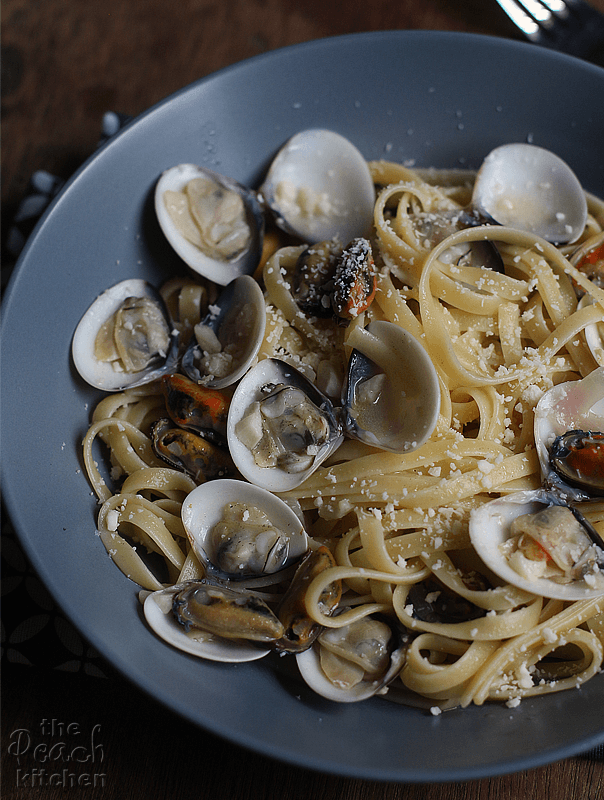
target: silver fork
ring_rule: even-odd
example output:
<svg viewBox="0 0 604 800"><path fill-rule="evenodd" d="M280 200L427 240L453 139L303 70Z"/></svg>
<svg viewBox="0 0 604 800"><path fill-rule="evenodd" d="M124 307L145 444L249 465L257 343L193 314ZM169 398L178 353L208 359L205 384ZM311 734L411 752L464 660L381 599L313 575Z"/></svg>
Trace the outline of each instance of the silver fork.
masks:
<svg viewBox="0 0 604 800"><path fill-rule="evenodd" d="M496 0L499 4L524 35L534 43L561 51L599 64L604 65L604 16L583 0Z"/></svg>

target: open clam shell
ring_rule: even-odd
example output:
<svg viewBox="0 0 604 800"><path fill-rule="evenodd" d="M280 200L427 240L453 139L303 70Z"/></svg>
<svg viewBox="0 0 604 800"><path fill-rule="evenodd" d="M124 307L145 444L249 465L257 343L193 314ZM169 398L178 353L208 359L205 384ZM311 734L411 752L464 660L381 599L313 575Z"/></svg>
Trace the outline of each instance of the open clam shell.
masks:
<svg viewBox="0 0 604 800"><path fill-rule="evenodd" d="M82 317L74 333L72 344L72 355L75 366L81 377L94 387L110 392L115 392L148 383L175 369L178 359L178 337L161 297L152 285L141 279L129 279L120 282L111 287L98 296ZM157 321L161 328L161 335L167 344L166 349L155 353L149 352L149 362L144 368L134 371L125 371L118 365L122 362L100 360L95 353L95 343L99 332L128 298L147 298L154 302ZM145 352L150 340L141 335L134 343L140 352Z"/></svg>
<svg viewBox="0 0 604 800"><path fill-rule="evenodd" d="M471 512L469 531L472 545L485 564L504 581L533 594L556 599L571 601L587 599L604 595L604 572L600 574L595 586L589 584L583 579L577 579L567 583L561 583L545 578L528 578L523 576L510 565L503 547L504 543L512 536L511 525L513 520L522 515L535 513L550 504L545 492L539 490L530 492L518 492L503 498L491 501Z"/></svg>
<svg viewBox="0 0 604 800"><path fill-rule="evenodd" d="M308 550L308 536L300 520L293 510L279 498L262 488L240 480L222 479L201 484L189 494L183 503L181 516L188 537L195 553L204 566L207 574L231 581L245 582L246 587L257 587L279 582L285 570L297 563ZM261 520L259 511L266 519Z"/></svg>
<svg viewBox="0 0 604 800"><path fill-rule="evenodd" d="M566 382L556 385L542 395L535 409L534 428L535 441L543 478L547 480L551 474L550 457L550 449L555 439L569 431L575 430L604 432L604 367L600 367L581 380Z"/></svg>
<svg viewBox="0 0 604 800"><path fill-rule="evenodd" d="M343 400L343 424L348 435L375 447L397 453L409 452L418 448L429 439L436 425L440 409L440 390L438 376L431 359L415 337L397 325L383 321L374 321L363 331L355 331L354 349L351 355Z"/></svg>
<svg viewBox="0 0 604 800"><path fill-rule="evenodd" d="M292 136L281 149L273 161L260 191L273 212L280 227L310 243L337 238L344 243L368 233L372 224L375 191L368 165L361 153L348 139L333 131L321 129L309 129Z"/></svg>
<svg viewBox="0 0 604 800"><path fill-rule="evenodd" d="M263 359L247 373L236 388L231 402L227 424L227 439L232 458L242 475L254 484L275 492L283 492L300 485L342 443L343 435L330 401L296 369L277 359ZM271 428L265 430L263 420L269 412L271 416ZM291 391L292 400L277 398L280 393L284 396Z"/></svg>
<svg viewBox="0 0 604 800"><path fill-rule="evenodd" d="M368 624L372 625L372 617L357 621L344 629L328 629L320 636L337 637L340 641L337 648L340 652L357 647L358 663L348 662L362 674L362 668L357 665L365 660L365 654L383 651L382 655L387 661L387 666L379 676L374 678L363 678L353 685L343 684L339 685L327 676L321 665L321 637L309 648L295 656L300 673L304 680L317 694L335 702L348 703L361 701L385 692L388 686L399 674L404 664L406 649L399 632L391 628L391 644L386 652L387 643L374 639L372 633L368 639L359 638L353 643L349 641L349 637L344 631L349 628L361 629ZM387 623L376 620L380 626L386 627Z"/></svg>
<svg viewBox="0 0 604 800"><path fill-rule="evenodd" d="M172 609L174 598L182 589L183 585L177 585L151 593L145 598L143 609L145 617L150 627L159 637L176 648L191 655L213 661L239 663L261 659L270 652L270 647L238 639L228 639L217 637L199 630L192 629L188 631L177 621Z"/></svg>
<svg viewBox="0 0 604 800"><path fill-rule="evenodd" d="M191 269L218 284L225 286L239 275L252 273L258 264L261 252L264 228L264 220L261 206L255 193L232 179L196 165L186 163L178 165L163 172L157 183L155 191L155 208L158 221L167 239L177 253ZM191 217L186 188L197 179L210 182L214 189L213 194L203 202L203 230ZM243 204L237 215L230 205L225 211L224 198L236 201L239 197Z"/></svg>
<svg viewBox="0 0 604 800"><path fill-rule="evenodd" d="M237 382L254 363L263 340L266 324L266 308L262 291L258 283L248 274L235 279L224 289L215 305L196 331L182 359L182 370L193 380L204 385L220 389Z"/></svg>
<svg viewBox="0 0 604 800"><path fill-rule="evenodd" d="M510 143L496 148L487 155L477 175L471 203L475 209L498 224L528 231L554 243L568 243L577 240L584 228L587 217L587 203L581 184L571 169L561 158L546 149L525 143Z"/></svg>

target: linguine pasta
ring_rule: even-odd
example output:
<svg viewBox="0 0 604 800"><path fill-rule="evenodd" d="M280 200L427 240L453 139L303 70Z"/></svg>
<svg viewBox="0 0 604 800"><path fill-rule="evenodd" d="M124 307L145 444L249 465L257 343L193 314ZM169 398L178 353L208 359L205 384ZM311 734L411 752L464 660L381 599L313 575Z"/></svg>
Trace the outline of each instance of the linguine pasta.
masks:
<svg viewBox="0 0 604 800"><path fill-rule="evenodd" d="M483 225L461 230L433 247L414 228L412 215L456 210L470 203L473 174L459 171L413 170L381 160L370 165L377 191L372 244L379 275L374 303L345 327L307 316L296 304L291 293L291 275L303 246L279 246L256 275L265 291L267 323L259 358L274 356L290 362L314 380L327 373L341 380L350 350L356 348L394 374L396 366L387 364L364 329L371 320L386 320L404 328L422 344L436 368L442 393L439 420L429 441L413 452L395 455L349 439L300 486L281 495L304 512L312 542L329 546L338 564L314 580L305 601L309 615L329 629L378 612L394 615L410 634L405 663L388 696L423 697L432 709L496 700L515 706L521 698L579 686L600 671L604 655L604 597L572 602L544 598L494 581L471 547L468 531L470 512L493 498L540 487L541 476L533 438L533 411L541 395L554 384L582 378L599 366L585 341L585 327L604 324L604 292L569 261L573 251L604 241L604 203L588 195L588 221L580 240L572 246L556 247L533 235L509 228ZM84 441L84 458L89 478L101 505L97 522L101 539L117 566L141 588L151 591L203 575L203 568L190 549L180 516L181 503L196 483L185 474L169 468L153 452L148 434L150 424L165 413L163 395L156 384L105 397L97 406ZM176 278L161 289L176 325L185 335L203 317L213 288ZM455 244L489 240L495 242L504 264L503 273L449 262L442 255ZM326 617L318 601L323 588L336 579L344 581L343 612ZM97 438L110 450L110 475L103 478L93 456ZM586 517L604 537L604 500L589 502ZM434 609L440 595L456 611L448 615L416 613L423 603ZM150 566L144 552L157 554L162 570ZM579 304L575 286L592 301Z"/></svg>

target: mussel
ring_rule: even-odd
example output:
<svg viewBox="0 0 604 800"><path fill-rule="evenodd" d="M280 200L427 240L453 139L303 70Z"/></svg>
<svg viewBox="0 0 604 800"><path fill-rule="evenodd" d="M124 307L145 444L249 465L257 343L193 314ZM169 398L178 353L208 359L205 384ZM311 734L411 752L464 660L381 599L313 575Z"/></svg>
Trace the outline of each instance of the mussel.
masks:
<svg viewBox="0 0 604 800"><path fill-rule="evenodd" d="M168 414L174 423L180 427L200 434L206 439L218 444L224 444L226 440L226 429L230 399L225 393L217 389L198 385L188 377L175 373L163 377L161 384Z"/></svg>
<svg viewBox="0 0 604 800"><path fill-rule="evenodd" d="M293 276L292 295L301 309L306 313L318 317L334 317L339 324L345 325L370 307L375 295L377 279L372 250L369 240L363 237L356 237L344 248L335 240L324 241L308 246L299 256Z"/></svg>
<svg viewBox="0 0 604 800"><path fill-rule="evenodd" d="M541 467L542 480L545 486L556 491L567 499L584 500L595 495L601 495L603 490L601 437L604 431L604 367L600 367L581 380L560 383L543 394L535 409L534 433L536 447ZM552 460L552 449L557 439Z"/></svg>
<svg viewBox="0 0 604 800"><path fill-rule="evenodd" d="M203 579L196 581L191 581L151 593L145 598L143 607L146 620L153 631L165 641L180 650L205 659L223 662L242 662L260 659L269 653L273 642L282 636L283 627L266 603L252 593L234 590L214 582Z"/></svg>
<svg viewBox="0 0 604 800"><path fill-rule="evenodd" d="M326 570L336 566L336 561L327 547L321 546L306 555L300 563L286 592L279 604L277 615L284 626L284 632L280 640L276 642L275 647L279 652L299 653L308 649L323 630L322 626L309 616L305 601L308 588L314 579ZM324 588L318 600L318 606L323 614L329 616L334 613L341 599L342 587L340 580L335 580Z"/></svg>
<svg viewBox="0 0 604 800"><path fill-rule="evenodd" d="M231 476L236 473L232 460L227 450L219 447L193 431L174 426L169 419L162 418L152 425L151 432L151 437L153 449L157 456L174 468L184 472L189 475L198 483L217 478Z"/></svg>

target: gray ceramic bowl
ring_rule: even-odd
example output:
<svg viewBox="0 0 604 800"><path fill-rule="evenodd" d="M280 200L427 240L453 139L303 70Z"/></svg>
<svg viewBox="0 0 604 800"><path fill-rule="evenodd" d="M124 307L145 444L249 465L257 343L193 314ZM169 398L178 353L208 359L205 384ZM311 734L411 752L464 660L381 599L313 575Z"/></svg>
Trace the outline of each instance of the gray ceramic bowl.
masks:
<svg viewBox="0 0 604 800"><path fill-rule="evenodd" d="M142 623L134 587L113 565L95 534L95 503L81 470L80 445L97 394L82 384L70 364L70 340L80 315L98 293L124 277L144 277L157 284L182 267L161 236L152 211L152 189L161 170L181 162L198 162L254 186L278 147L295 131L314 126L333 128L351 139L367 158L413 159L419 166L476 167L487 152L501 143L527 140L551 149L570 163L587 189L604 195L604 70L534 46L470 35L430 32L383 32L316 41L254 58L192 85L139 117L77 172L40 223L17 268L4 309L3 387L5 496L21 540L39 574L72 621L115 667L161 702L201 726L251 749L304 766L355 777L401 781L459 780L524 769L568 756L604 741L604 676L597 677L580 690L522 702L516 710L492 705L448 712L439 717L379 700L342 707L313 696L295 678L274 670L266 661L245 665L206 664L166 647Z"/></svg>

